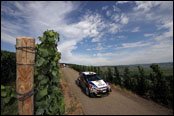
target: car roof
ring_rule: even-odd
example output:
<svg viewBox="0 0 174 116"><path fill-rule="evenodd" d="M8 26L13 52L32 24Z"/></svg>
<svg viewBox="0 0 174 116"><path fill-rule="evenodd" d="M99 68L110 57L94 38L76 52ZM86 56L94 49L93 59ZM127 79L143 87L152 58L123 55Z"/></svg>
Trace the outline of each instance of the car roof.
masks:
<svg viewBox="0 0 174 116"><path fill-rule="evenodd" d="M97 73L93 72L80 72L83 73L85 75L93 75Z"/></svg>

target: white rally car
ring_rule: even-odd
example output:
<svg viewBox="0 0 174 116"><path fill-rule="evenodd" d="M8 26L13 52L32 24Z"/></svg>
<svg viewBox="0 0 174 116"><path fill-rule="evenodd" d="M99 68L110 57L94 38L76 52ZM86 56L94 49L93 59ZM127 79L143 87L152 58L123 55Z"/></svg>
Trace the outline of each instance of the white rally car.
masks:
<svg viewBox="0 0 174 116"><path fill-rule="evenodd" d="M99 75L98 75L94 72L82 72L78 74L80 75L79 76L77 80L76 81L77 85L78 85L83 89L84 89L87 96L91 96L94 95L99 96L110 93L111 92L111 88L109 84L109 83L102 79L101 79Z"/></svg>

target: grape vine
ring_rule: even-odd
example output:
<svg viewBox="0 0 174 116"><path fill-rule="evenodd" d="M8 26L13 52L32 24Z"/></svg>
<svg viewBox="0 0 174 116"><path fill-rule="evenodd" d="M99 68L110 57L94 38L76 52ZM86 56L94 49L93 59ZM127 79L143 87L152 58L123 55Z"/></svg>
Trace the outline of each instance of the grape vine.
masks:
<svg viewBox="0 0 174 116"><path fill-rule="evenodd" d="M65 110L64 97L62 93L61 94L61 90L59 82L60 76L58 64L58 60L60 59L61 55L57 48L57 44L59 40L59 35L58 33L53 31L54 30L48 30L43 33L43 37L38 37L41 42L40 44L36 44L36 56L35 61L36 59L35 72L35 97L35 114L38 115L60 115L64 114Z"/></svg>

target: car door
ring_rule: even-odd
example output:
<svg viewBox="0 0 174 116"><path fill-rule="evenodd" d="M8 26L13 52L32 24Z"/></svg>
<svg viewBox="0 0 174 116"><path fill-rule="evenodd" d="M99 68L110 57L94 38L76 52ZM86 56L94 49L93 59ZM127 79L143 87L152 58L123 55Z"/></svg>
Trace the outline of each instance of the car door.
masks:
<svg viewBox="0 0 174 116"><path fill-rule="evenodd" d="M83 89L83 74L81 73L79 77L80 77L80 84Z"/></svg>
<svg viewBox="0 0 174 116"><path fill-rule="evenodd" d="M86 84L84 75L82 75L81 78L81 85L84 90L86 88Z"/></svg>

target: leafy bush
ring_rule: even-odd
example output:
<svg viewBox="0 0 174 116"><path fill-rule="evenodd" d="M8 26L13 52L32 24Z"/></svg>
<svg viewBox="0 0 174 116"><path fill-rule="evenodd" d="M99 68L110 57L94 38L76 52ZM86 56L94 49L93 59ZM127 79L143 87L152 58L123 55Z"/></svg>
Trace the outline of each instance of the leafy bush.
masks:
<svg viewBox="0 0 174 116"><path fill-rule="evenodd" d="M15 89L9 86L5 86L1 85L1 115L16 115L17 113L17 102L15 97L16 97L15 93Z"/></svg>
<svg viewBox="0 0 174 116"><path fill-rule="evenodd" d="M59 72L58 61L60 58L60 54L57 49L57 43L59 40L59 35L58 33L53 31L54 30L48 30L43 33L43 37L39 37L41 43L36 45L36 58L35 77L35 111L36 115L60 115L64 114L65 110L64 97L62 93L61 94L61 90L59 82L60 76Z"/></svg>
<svg viewBox="0 0 174 116"><path fill-rule="evenodd" d="M16 53L5 51L1 50L1 84L3 85L7 85L11 82L14 82L16 79Z"/></svg>

